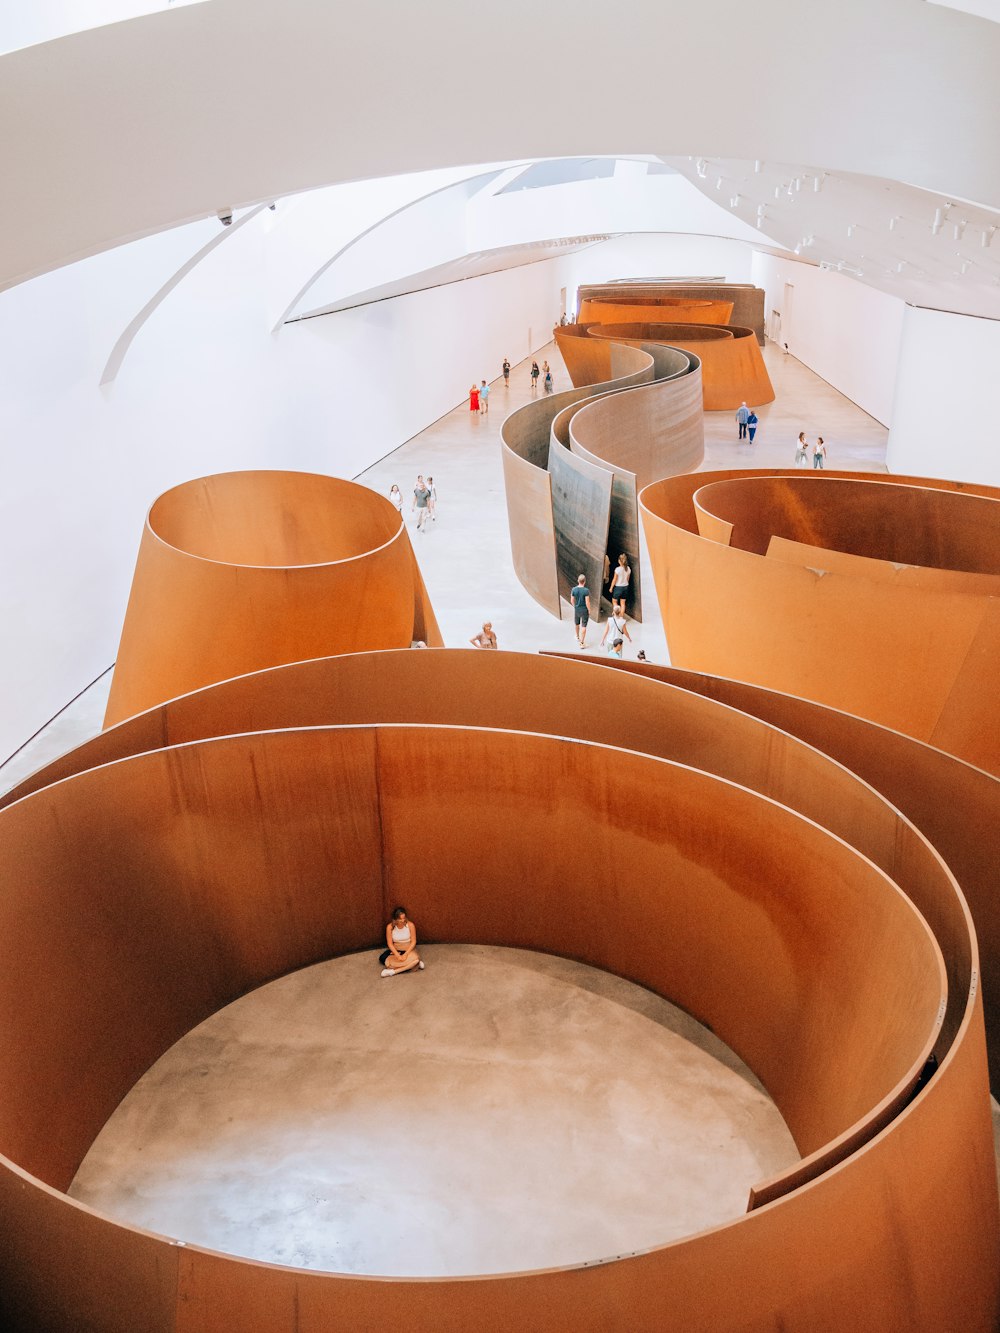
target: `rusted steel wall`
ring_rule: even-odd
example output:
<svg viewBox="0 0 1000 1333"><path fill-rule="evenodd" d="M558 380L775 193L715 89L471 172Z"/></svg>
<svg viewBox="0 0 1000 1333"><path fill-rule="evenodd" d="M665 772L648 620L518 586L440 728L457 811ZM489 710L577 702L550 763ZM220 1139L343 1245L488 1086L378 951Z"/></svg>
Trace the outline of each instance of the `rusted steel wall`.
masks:
<svg viewBox="0 0 1000 1333"><path fill-rule="evenodd" d="M752 473L709 473L659 482L642 492L641 511L672 660L680 667L735 678L811 699L872 720L940 747L995 774L1000 774L1000 696L988 685L1000 646L1000 606L995 581L1000 572L1000 491L900 477L877 480L863 473L831 477ZM815 547L811 562L783 560L768 554L773 535ZM902 578L894 565L938 566L938 573ZM828 567L823 565L822 542L837 543Z"/></svg>
<svg viewBox="0 0 1000 1333"><path fill-rule="evenodd" d="M880 768L921 807L946 770L900 760L899 745L956 768L955 761L861 721L762 690L661 669L599 670L591 662L434 652L365 654L294 664L229 681L133 717L21 786L0 813L0 988L9 1011L32 1016L0 1033L0 1216L0 1312L23 1327L286 1330L383 1327L404 1299L411 1327L450 1330L482 1325L585 1329L992 1329L997 1315L998 1224L976 946L961 893L921 831L869 784ZM577 1269L455 1281L370 1280L286 1269L186 1247L113 1223L57 1193L121 1093L155 1055L207 1012L271 976L348 948L376 946L385 912L399 894L419 904L429 938L524 944L582 958L658 989L713 1025L763 1077L807 1156L800 1169L756 1192L772 1200L729 1225L646 1253ZM869 762L869 783L804 741L702 693L770 709ZM988 777L959 765L974 781L952 783L933 816L955 840ZM567 921L564 838L582 819L595 838L572 889L581 910ZM941 1067L914 1099L906 1094L931 1045ZM627 851L628 894L605 871ZM465 892L471 877L490 895L490 914ZM652 946L652 918L670 923Z"/></svg>
<svg viewBox="0 0 1000 1333"><path fill-rule="evenodd" d="M165 699L240 673L294 660L368 648L406 647L415 638L440 646L442 639L404 524L389 500L356 483L306 473L262 471L222 474L186 483L162 495L150 509L142 536L105 718L107 726Z"/></svg>

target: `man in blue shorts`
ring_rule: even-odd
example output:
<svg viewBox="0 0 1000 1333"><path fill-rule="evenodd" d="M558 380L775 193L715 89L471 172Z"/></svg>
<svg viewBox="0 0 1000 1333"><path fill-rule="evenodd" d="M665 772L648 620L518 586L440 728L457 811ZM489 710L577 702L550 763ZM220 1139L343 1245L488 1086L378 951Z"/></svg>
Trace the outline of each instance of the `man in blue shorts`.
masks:
<svg viewBox="0 0 1000 1333"><path fill-rule="evenodd" d="M585 647L585 640L590 614L590 591L586 584L585 574L580 574L576 585L572 590L571 594L574 610L574 620L578 645L581 649Z"/></svg>

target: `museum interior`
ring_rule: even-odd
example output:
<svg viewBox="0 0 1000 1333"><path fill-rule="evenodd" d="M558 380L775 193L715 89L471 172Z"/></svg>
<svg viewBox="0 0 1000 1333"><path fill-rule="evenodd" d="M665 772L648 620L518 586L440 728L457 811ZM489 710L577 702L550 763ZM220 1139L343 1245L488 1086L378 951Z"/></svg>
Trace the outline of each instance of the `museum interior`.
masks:
<svg viewBox="0 0 1000 1333"><path fill-rule="evenodd" d="M832 12L782 0L567 5L229 0L41 0L0 17L0 171L7 188L0 254L0 404L4 427L0 684L0 1319L4 1328L99 1333L322 1333L334 1329L965 1333L1000 1329L1000 463L995 382L1000 356L1000 0L846 0Z"/></svg>

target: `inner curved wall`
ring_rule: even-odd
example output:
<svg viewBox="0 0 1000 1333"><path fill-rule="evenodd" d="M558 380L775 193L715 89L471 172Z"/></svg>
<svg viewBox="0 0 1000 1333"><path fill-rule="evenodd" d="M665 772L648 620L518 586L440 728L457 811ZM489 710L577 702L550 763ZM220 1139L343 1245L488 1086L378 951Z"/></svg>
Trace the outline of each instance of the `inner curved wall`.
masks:
<svg viewBox="0 0 1000 1333"><path fill-rule="evenodd" d="M36 1264L27 1262L40 1226L46 1229L48 1241L61 1230L68 1242L64 1255L82 1243L91 1259L86 1269L74 1264L76 1312L107 1311L109 1300L119 1312L132 1301L148 1327L167 1327L175 1308L195 1327L221 1327L252 1308L259 1325L289 1329L307 1308L317 1317L379 1322L404 1288L415 1322L432 1320L435 1328L457 1329L472 1316L476 1303L488 1298L492 1308L515 1320L543 1308L551 1327L605 1328L625 1319L630 1327L710 1330L756 1320L762 1329L777 1316L794 1325L822 1327L831 1311L826 1284L786 1280L789 1263L798 1275L821 1271L831 1251L839 1256L837 1298L832 1311L835 1324L873 1317L886 1329L909 1328L915 1311L928 1328L988 1328L993 1320L994 1289L980 1280L995 1269L989 1257L996 1238L982 1186L993 1182L992 1171L976 1177L967 1146L990 1128L980 1101L963 1097L959 1090L975 1086L977 1063L975 1037L979 999L973 989L969 1009L935 1077L914 1103L840 1168L751 1213L738 1224L651 1253L584 1270L497 1279L479 1290L478 1283L439 1283L400 1287L338 1282L337 1278L245 1264L191 1248L179 1251L150 1237L128 1232L45 1192L25 1195L22 1184L0 1172L0 1192L7 1208L29 1199L32 1208L15 1234L9 1256L14 1265L2 1296L9 1310L20 1300L45 1298L46 1308L55 1312L64 1298L66 1274L60 1271L60 1250L44 1247ZM251 810L258 801L295 802L300 794L311 809L314 798L297 780L289 787L278 767L265 758L295 748L300 733L280 733L275 737L244 738L257 755L248 774L245 765L231 769L226 761L214 775L212 759L235 754L242 738L225 739L209 747L194 745L159 756L149 755L82 776L9 807L3 814L5 834L25 829L21 822L52 801L63 801L95 784L115 790L115 776L166 763L160 786L176 802L177 793L190 790L194 800L183 820L193 819L194 844L182 835L175 817L146 804L138 838L126 840L134 870L139 869L147 845L170 851L173 876L177 873L176 853L186 856L206 836L208 857L198 864L199 901L192 904L196 913L205 910L204 887L211 884L213 901L228 877L240 872L229 863L265 855L267 868L259 865L261 885L276 875L285 887L295 879L292 866L273 844L266 852L255 836L235 838L224 845L208 833L206 797L221 784L236 808ZM464 740L449 759L443 751L430 766L433 776L462 801L472 772L483 793L478 815L495 833L497 812L492 786L519 801L533 803L525 827L530 835L531 819L538 818L550 828L560 800L577 816L581 791L586 791L583 809L593 808L612 823L615 848L622 842L626 825L636 818L645 830L638 843L630 837L627 848L643 892L657 892L657 872L644 862L646 839L662 817L663 805L655 786L644 780L641 790L628 787L629 799L622 807L609 800L612 791L621 792L617 760L610 770L602 757L599 770L589 767L603 752L558 741L523 743L530 738L510 737L519 759L513 768L502 756L507 749L494 750L491 764L473 763ZM378 758L385 780L380 783L389 810L404 810L420 829L434 828L432 843L446 853L450 864L461 868L464 857L471 858L469 870L481 862L478 840L462 842L458 828L449 829L449 802L440 803L429 785L414 781L421 729L401 731L401 748ZM207 971L233 984L241 967L272 959L283 945L271 936L279 920L260 910L260 892L247 901L242 891L238 899L227 897L227 911L236 910L238 924L221 955L206 954ZM244 695L243 707L267 706L259 687L267 677L300 683L286 700L298 697L304 706L315 706L315 676L324 665L344 680L349 662L329 664L307 663L259 678L246 678L176 703L158 714L161 721L177 709L228 726L236 719L217 713L211 699L222 702L232 688ZM41 855L54 870L61 851L52 841L29 839L27 845L5 836L4 844L15 856L5 867L23 885L38 881L58 893L54 876L30 874L31 861ZM523 883L527 892L533 876L525 857L537 859L538 838L519 836L503 847L499 870L506 885ZM143 879L131 879L128 866L117 869L121 860L117 840L109 843L107 815L73 824L84 812L79 808L66 825L103 840L116 858L111 891L133 894ZM960 1325L955 1323L940 1263L977 1275L966 1287ZM342 910L336 869L314 866L322 914ZM520 757L525 757L535 777L543 748L558 761L561 781L540 787L518 775ZM605 677L617 687L619 673L597 672L581 663L552 673L558 700L565 706L567 685L581 676ZM441 893L450 870L437 873L431 865L418 868L416 881L406 881L405 892ZM128 808L148 801L143 782L125 779L126 800L112 804L113 820L131 820ZM713 839L712 857L726 857L726 880L735 871L739 882L757 869L733 867L727 859L740 843L724 834ZM885 1200L886 1179L903 1179L910 1166L920 1172L921 1190L894 1190L891 1206ZM394 657L424 673L437 654L403 655L374 659L391 677ZM544 906L544 894L525 903L516 928L531 932ZM94 741L94 746L107 746L137 729L159 724L155 713ZM391 858L400 875L409 876L406 848L413 840L401 827ZM315 938L309 919L296 911L285 922L303 943ZM676 816L688 829L681 841L694 837L700 845L702 820L687 818L682 795ZM675 1295L667 1313L649 1295L666 1281ZM327 765L303 765L296 758L295 769L305 783L308 768L322 787ZM918 1221L922 1201L934 1198L935 1227ZM564 882L561 860L552 882L555 902L563 900ZM380 891L388 902L399 892L405 880L392 878ZM679 967L679 984L698 963L696 948ZM324 814L322 839L341 837L342 820L331 826ZM756 936L743 920L739 948L753 947ZM96 947L84 932L84 955L75 964L81 976L85 973L86 950ZM546 690L526 693L533 706L544 707ZM621 937L632 957L636 936L635 926ZM78 910L91 911L90 901L84 893L72 897ZM359 701L367 688L366 672L356 671ZM773 831L767 834L768 856L790 854L776 849ZM372 736L366 732L312 733L308 736ZM717 803L715 818L725 828L727 806ZM859 1233L853 1206L863 1209L866 1227ZM688 877L692 857L684 853L682 876ZM705 1272L718 1272L721 1280L705 1285ZM118 1259L110 1282L107 1264L113 1254ZM824 894L822 914L827 921L831 898ZM499 671L506 653L484 669ZM913 1274L903 1295L899 1275ZM646 690L663 691L655 682L641 681ZM698 929L712 929L699 910ZM641 948L634 964L641 972L645 954ZM540 804L536 798L539 789L553 794ZM768 931L780 923L785 909L780 908ZM578 784L586 771L601 778ZM588 937L587 949L608 947ZM526 670L540 666L536 659L525 659ZM643 710L634 710L636 727L641 726ZM780 985L781 967L767 988ZM964 1132L958 1132L955 1117L964 1117ZM353 880L345 903L355 902ZM775 777L786 767L778 760L774 769ZM193 787L181 776L185 771L195 780ZM775 864L763 868L772 881ZM731 1303L734 1295L739 1305L738 1320ZM164 815L174 830L167 836ZM210 939L205 944L213 951L219 946ZM985 1212L972 1202L983 1198ZM709 966L709 973L718 979L722 974ZM99 874L92 881L100 886L105 878ZM252 781L253 793L241 786ZM139 921L125 927L139 930ZM650 942L654 955L663 953ZM482 920L473 903L475 920ZM299 859L302 849L289 853Z"/></svg>

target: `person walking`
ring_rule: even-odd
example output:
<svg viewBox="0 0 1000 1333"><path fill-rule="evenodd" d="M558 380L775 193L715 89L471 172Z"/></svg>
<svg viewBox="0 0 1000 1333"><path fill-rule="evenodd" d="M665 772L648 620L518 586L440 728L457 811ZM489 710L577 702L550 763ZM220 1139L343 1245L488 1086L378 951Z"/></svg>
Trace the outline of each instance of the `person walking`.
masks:
<svg viewBox="0 0 1000 1333"><path fill-rule="evenodd" d="M533 393L537 390L538 379L540 373L538 364L536 360L533 360L530 373L531 379L531 389Z"/></svg>
<svg viewBox="0 0 1000 1333"><path fill-rule="evenodd" d="M750 445L753 445L758 423L758 418L755 412L751 410L747 420L747 431Z"/></svg>
<svg viewBox="0 0 1000 1333"><path fill-rule="evenodd" d="M813 469L824 470L824 462L827 452L823 437L818 437L813 449Z"/></svg>
<svg viewBox="0 0 1000 1333"><path fill-rule="evenodd" d="M747 434L747 424L750 413L746 402L744 401L738 409L735 418L738 425L738 439L743 440Z"/></svg>
<svg viewBox="0 0 1000 1333"><path fill-rule="evenodd" d="M622 615L625 614L631 572L626 553L621 553L609 585L609 594L612 601L613 611Z"/></svg>
<svg viewBox="0 0 1000 1333"><path fill-rule="evenodd" d="M808 443L804 432L800 432L798 436L794 461L796 466L807 466L809 449Z"/></svg>
<svg viewBox="0 0 1000 1333"><path fill-rule="evenodd" d="M417 532L422 531L429 512L428 508L431 492L427 486L422 475L418 475L417 481L413 494L413 501L411 505L411 512L415 508L417 512Z"/></svg>
<svg viewBox="0 0 1000 1333"><path fill-rule="evenodd" d="M396 508L401 515L403 501L401 493L397 484L393 483L389 493L389 498Z"/></svg>
<svg viewBox="0 0 1000 1333"><path fill-rule="evenodd" d="M609 655L622 656L623 642L625 638L631 641L631 636L628 630L624 612L620 613L614 612L607 622L600 646L604 646L610 635L610 642L607 649Z"/></svg>
<svg viewBox="0 0 1000 1333"><path fill-rule="evenodd" d="M484 378L481 382L479 391L480 413L484 415L488 414L490 388Z"/></svg>
<svg viewBox="0 0 1000 1333"><path fill-rule="evenodd" d="M427 481L427 488L429 492L428 507L429 514L431 522L436 521L436 509L437 499L436 488L433 477L428 476Z"/></svg>
<svg viewBox="0 0 1000 1333"><path fill-rule="evenodd" d="M578 577L577 584L572 590L571 595L574 611L574 619L575 629L578 645L582 650L585 646L585 639L590 616L590 591L586 584L585 575L581 573Z"/></svg>
<svg viewBox="0 0 1000 1333"><path fill-rule="evenodd" d="M553 379L551 371L546 365L543 382L544 392L550 395L553 391Z"/></svg>
<svg viewBox="0 0 1000 1333"><path fill-rule="evenodd" d="M508 358L505 356L502 365L502 370L505 388L509 388L509 379L511 366Z"/></svg>
<svg viewBox="0 0 1000 1333"><path fill-rule="evenodd" d="M478 415L480 406L479 401L479 389L477 385L473 384L470 389L469 394L469 411Z"/></svg>
<svg viewBox="0 0 1000 1333"><path fill-rule="evenodd" d="M481 631L468 640L472 646L481 649L487 649L498 650L497 638L492 626L492 622L484 622Z"/></svg>

